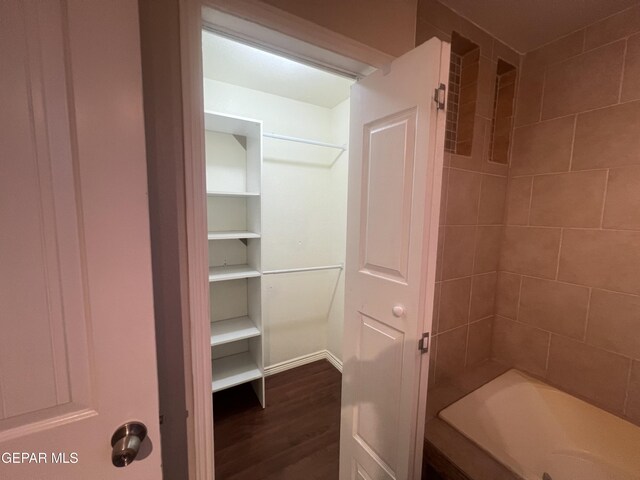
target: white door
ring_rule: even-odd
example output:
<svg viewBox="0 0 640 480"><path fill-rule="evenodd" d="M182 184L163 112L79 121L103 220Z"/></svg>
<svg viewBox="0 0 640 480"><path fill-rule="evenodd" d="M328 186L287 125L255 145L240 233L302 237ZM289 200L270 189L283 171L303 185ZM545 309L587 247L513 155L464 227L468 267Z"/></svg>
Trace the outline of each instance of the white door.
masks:
<svg viewBox="0 0 640 480"><path fill-rule="evenodd" d="M434 92L440 83L446 84L448 75L449 45L434 38L396 60L389 66L360 81L352 87L347 244L344 355L340 457L340 479L376 480L420 478L428 366L428 355L422 355L417 345L423 333L430 330L435 271L444 135L444 111L436 108Z"/></svg>
<svg viewBox="0 0 640 480"><path fill-rule="evenodd" d="M137 1L128 0L1 0L0 5L0 456L0 478L13 480L54 479L74 480L99 479L159 480L161 476L151 270ZM149 430L137 459L125 468L115 468L111 458L111 439L118 426L131 421L141 421Z"/></svg>

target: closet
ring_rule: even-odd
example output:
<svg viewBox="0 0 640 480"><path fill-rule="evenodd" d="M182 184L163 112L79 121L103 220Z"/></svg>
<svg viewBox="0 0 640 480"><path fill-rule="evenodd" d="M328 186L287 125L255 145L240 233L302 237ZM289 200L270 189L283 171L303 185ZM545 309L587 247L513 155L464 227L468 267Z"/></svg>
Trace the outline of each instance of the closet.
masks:
<svg viewBox="0 0 640 480"><path fill-rule="evenodd" d="M353 81L237 42L210 32L203 31L203 52L205 137L212 371L212 393L250 382L262 407L268 406L264 377L316 360L327 359L340 370L343 318L348 150L349 90Z"/></svg>

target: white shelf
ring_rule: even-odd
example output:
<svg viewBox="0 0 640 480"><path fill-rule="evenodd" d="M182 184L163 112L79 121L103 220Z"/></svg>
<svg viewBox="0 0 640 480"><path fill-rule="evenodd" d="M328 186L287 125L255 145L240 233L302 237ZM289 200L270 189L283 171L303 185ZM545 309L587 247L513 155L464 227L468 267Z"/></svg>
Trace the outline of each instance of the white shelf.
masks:
<svg viewBox="0 0 640 480"><path fill-rule="evenodd" d="M255 380L262 378L262 373L251 356L249 352L245 352L213 360L212 365L212 391L215 392Z"/></svg>
<svg viewBox="0 0 640 480"><path fill-rule="evenodd" d="M239 239L253 239L262 237L257 233L246 231L218 231L214 232L208 232L208 240L216 240Z"/></svg>
<svg viewBox="0 0 640 480"><path fill-rule="evenodd" d="M261 195L257 192L235 192L213 191L208 191L207 194L208 196L235 197L249 197L254 196L256 197Z"/></svg>
<svg viewBox="0 0 640 480"><path fill-rule="evenodd" d="M209 282L214 282L238 279L257 277L261 276L260 272L247 265L231 265L231 266L209 267Z"/></svg>
<svg viewBox="0 0 640 480"><path fill-rule="evenodd" d="M254 323L248 316L213 322L211 324L211 346L219 345L245 339L255 337L260 335L260 330L256 327Z"/></svg>

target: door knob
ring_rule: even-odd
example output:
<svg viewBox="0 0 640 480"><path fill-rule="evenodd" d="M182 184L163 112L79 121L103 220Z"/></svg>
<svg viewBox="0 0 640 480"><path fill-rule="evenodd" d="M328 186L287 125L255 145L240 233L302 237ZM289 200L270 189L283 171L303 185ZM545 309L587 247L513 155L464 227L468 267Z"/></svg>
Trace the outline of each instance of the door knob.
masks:
<svg viewBox="0 0 640 480"><path fill-rule="evenodd" d="M139 422L130 422L123 425L116 430L111 439L112 453L112 462L115 467L125 467L134 461L139 451L140 446L146 437L147 433L147 429L145 425Z"/></svg>
<svg viewBox="0 0 640 480"><path fill-rule="evenodd" d="M400 305L396 305L392 307L392 312L394 316L399 318L400 317L404 316L405 312L405 310L404 306Z"/></svg>

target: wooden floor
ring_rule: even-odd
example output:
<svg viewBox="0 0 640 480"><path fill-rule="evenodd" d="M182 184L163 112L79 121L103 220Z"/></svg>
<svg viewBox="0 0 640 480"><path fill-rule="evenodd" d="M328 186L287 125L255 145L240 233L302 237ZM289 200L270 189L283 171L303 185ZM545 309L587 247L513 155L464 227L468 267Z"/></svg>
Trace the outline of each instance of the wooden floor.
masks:
<svg viewBox="0 0 640 480"><path fill-rule="evenodd" d="M215 480L338 480L341 374L329 362L323 360L267 377L266 382L267 408L262 409L250 385L243 385L214 394L215 450Z"/></svg>

